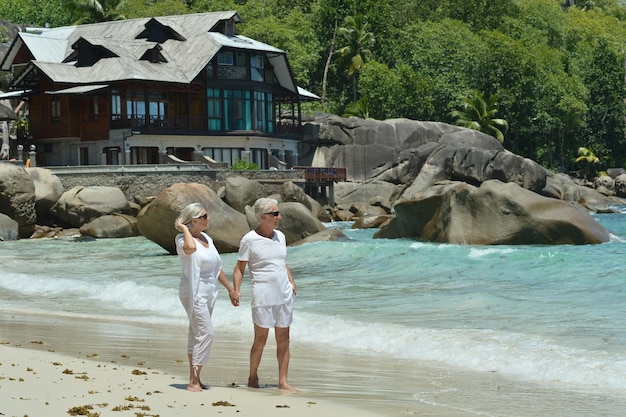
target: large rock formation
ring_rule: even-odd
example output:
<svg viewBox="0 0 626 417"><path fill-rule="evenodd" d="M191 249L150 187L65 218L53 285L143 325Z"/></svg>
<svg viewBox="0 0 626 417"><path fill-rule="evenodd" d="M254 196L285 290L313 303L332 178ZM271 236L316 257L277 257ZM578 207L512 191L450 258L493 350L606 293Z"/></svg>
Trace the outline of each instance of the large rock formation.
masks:
<svg viewBox="0 0 626 417"><path fill-rule="evenodd" d="M77 186L63 193L59 199L50 210L51 213L60 219L75 226L79 227L101 216L115 213L130 214L131 208L124 194L119 188L113 187L103 187L99 186L83 187Z"/></svg>
<svg viewBox="0 0 626 417"><path fill-rule="evenodd" d="M24 167L7 162L0 162L0 213L4 214L18 223L20 237L28 236L32 233L37 220L35 208L35 187Z"/></svg>
<svg viewBox="0 0 626 417"><path fill-rule="evenodd" d="M88 223L81 226L79 230L82 236L88 236L96 238L123 238L127 237L138 236L137 219L132 216L124 214L114 214L110 215L104 215Z"/></svg>
<svg viewBox="0 0 626 417"><path fill-rule="evenodd" d="M377 195L391 201L395 218L387 224L385 217L377 216L374 221L361 223L381 224L383 228L375 237L410 237L426 241L475 244L598 243L608 240L608 233L579 206L598 212L606 211L613 200L595 190L575 184L569 177L552 174L533 161L505 150L495 138L479 132L441 123L404 120L368 121L356 118L346 119L320 114L314 123L318 124L319 143L325 145L316 150L311 164L315 166L342 166L347 168L349 182L335 185L337 212L344 211L359 201L363 203Z"/></svg>
<svg viewBox="0 0 626 417"><path fill-rule="evenodd" d="M32 181L35 187L36 206L36 210L38 218L39 219L49 216L49 211L60 198L64 191L63 186L59 178L49 169L39 168L34 167L26 170Z"/></svg>
<svg viewBox="0 0 626 417"><path fill-rule="evenodd" d="M19 227L18 223L9 217L1 213L0 214L0 241L18 240L19 234Z"/></svg>
<svg viewBox="0 0 626 417"><path fill-rule="evenodd" d="M497 180L490 180L482 183L478 187L462 182L446 182L426 189L412 199L398 203L395 207L396 216L385 229L380 230L375 237L393 238L408 237L420 240L443 243L484 245L489 244L505 244L509 245L530 244L576 244L601 243L609 240L609 233L601 226L585 211L566 202L542 196L524 189L513 183L503 183Z"/></svg>
<svg viewBox="0 0 626 417"><path fill-rule="evenodd" d="M205 185L194 183L176 183L162 191L152 202L142 209L137 219L139 232L145 237L158 244L172 254L176 253L174 238L178 232L173 224L183 208L189 204L197 202L203 205L210 217L207 233L213 239L217 249L221 253L234 252L238 250L240 241L244 234L250 230L245 215L230 207L211 189Z"/></svg>

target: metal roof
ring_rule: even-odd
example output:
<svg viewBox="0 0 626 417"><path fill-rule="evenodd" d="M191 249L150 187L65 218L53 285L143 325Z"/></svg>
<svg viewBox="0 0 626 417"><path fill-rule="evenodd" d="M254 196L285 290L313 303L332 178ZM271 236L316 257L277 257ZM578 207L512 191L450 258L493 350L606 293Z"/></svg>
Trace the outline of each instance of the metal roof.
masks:
<svg viewBox="0 0 626 417"><path fill-rule="evenodd" d="M30 71L39 70L56 83L79 84L99 84L127 80L138 80L182 83L189 84L201 73L209 62L222 48L251 50L264 54L273 66L280 86L298 95L298 88L295 83L284 51L267 44L237 34L230 36L213 30L221 23L230 21L239 22L240 18L234 10L225 12L205 13L124 20L41 30L38 34L32 33L19 33L2 62L2 69L10 68L18 50L24 44L34 57ZM155 63L140 59L147 50L155 48L156 43L137 37L146 31L146 25L158 23L177 34L177 39L169 39L159 44L161 54L166 62ZM85 67L76 66L76 52L73 48L81 38L91 45L104 48L118 56L99 59L93 66Z"/></svg>
<svg viewBox="0 0 626 417"><path fill-rule="evenodd" d="M102 89L108 87L106 83L105 85L94 85L78 86L60 90L52 91L46 91L46 94L52 95L71 94L82 94Z"/></svg>

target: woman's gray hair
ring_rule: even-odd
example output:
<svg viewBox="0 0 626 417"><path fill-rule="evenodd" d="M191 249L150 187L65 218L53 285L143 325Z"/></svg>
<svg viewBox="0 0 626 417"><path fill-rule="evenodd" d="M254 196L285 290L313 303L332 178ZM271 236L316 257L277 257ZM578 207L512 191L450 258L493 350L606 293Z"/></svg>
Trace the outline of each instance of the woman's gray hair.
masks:
<svg viewBox="0 0 626 417"><path fill-rule="evenodd" d="M183 208L175 222L176 225L179 221L183 224L188 226L193 218L197 218L199 214L204 208L201 203L192 203Z"/></svg>
<svg viewBox="0 0 626 417"><path fill-rule="evenodd" d="M254 212L257 220L260 221L262 214L267 213L271 211L273 206L278 206L278 201L274 199L270 198L260 198L255 201L254 206Z"/></svg>

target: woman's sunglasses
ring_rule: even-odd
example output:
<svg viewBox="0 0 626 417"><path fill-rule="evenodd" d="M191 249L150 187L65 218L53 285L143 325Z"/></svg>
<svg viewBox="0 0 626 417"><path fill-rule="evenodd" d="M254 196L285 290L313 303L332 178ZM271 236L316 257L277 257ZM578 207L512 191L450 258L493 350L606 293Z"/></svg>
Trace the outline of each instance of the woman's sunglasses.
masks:
<svg viewBox="0 0 626 417"><path fill-rule="evenodd" d="M265 215L271 215L275 217L278 217L280 215L280 211L271 211L273 212L262 213Z"/></svg>
<svg viewBox="0 0 626 417"><path fill-rule="evenodd" d="M208 213L206 213L204 214L193 218L197 219L201 219L206 220L208 219Z"/></svg>

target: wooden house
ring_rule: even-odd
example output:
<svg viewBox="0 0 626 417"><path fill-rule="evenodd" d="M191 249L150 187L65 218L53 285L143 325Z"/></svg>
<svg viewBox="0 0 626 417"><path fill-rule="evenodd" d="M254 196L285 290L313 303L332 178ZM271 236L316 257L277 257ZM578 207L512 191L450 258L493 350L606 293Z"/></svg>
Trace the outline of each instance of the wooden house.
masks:
<svg viewBox="0 0 626 417"><path fill-rule="evenodd" d="M241 19L235 11L219 12L135 19L47 29L35 29L18 33L0 62L0 70L11 72L10 91L0 97L20 98L28 104L28 145L35 144L40 165L89 165L156 164L172 161L217 161L228 167L239 160L247 160L267 169L278 164L288 167L298 165L298 143L302 140L300 106L303 101L319 99L296 85L285 51L240 35L235 26Z"/></svg>

